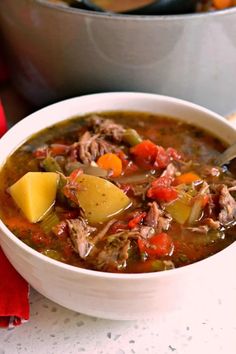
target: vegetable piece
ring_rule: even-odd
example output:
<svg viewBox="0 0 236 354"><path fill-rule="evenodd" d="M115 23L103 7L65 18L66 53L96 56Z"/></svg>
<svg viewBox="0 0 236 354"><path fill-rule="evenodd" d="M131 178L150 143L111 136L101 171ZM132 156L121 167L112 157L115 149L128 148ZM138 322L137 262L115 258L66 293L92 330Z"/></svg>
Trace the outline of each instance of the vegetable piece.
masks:
<svg viewBox="0 0 236 354"><path fill-rule="evenodd" d="M172 178L168 176L162 176L153 181L150 188L149 188L147 192L147 196L152 199L168 202L175 200L178 196L178 192L171 186Z"/></svg>
<svg viewBox="0 0 236 354"><path fill-rule="evenodd" d="M145 212L141 212L143 213L140 213L135 217L129 221L128 226L128 227L132 229L139 225L146 216L147 213Z"/></svg>
<svg viewBox="0 0 236 354"><path fill-rule="evenodd" d="M111 153L107 153L103 155L97 160L97 162L98 166L102 169L110 171L109 170L113 171L112 172L112 176L115 177L119 177L122 172L122 162L120 158L115 154Z"/></svg>
<svg viewBox="0 0 236 354"><path fill-rule="evenodd" d="M155 235L149 239L145 240L140 238L138 240L138 245L141 253L145 252L150 256L158 256L162 257L163 256L167 256L172 254L174 249L174 245L171 236L165 233L161 233L156 235Z"/></svg>
<svg viewBox="0 0 236 354"><path fill-rule="evenodd" d="M198 195L197 197L196 195L194 202L192 206L191 211L188 222L191 225L195 223L195 222L199 220L202 214L203 209L207 203L208 197L207 195Z"/></svg>
<svg viewBox="0 0 236 354"><path fill-rule="evenodd" d="M58 178L58 174L53 172L28 172L20 179L13 185L9 188L9 192L17 205L22 211L28 220L33 223L39 221L52 206L54 204L57 190Z"/></svg>
<svg viewBox="0 0 236 354"><path fill-rule="evenodd" d="M130 151L135 157L135 162L139 165L144 168L151 169L153 168L157 169L161 169L166 168L169 163L173 160L177 160L181 159L181 155L174 149L173 148L169 148L165 150L162 146L159 146L153 143L149 140L143 140L142 142L137 145L136 145L130 149Z"/></svg>
<svg viewBox="0 0 236 354"><path fill-rule="evenodd" d="M126 129L123 135L123 138L124 142L128 143L130 146L134 146L142 142L142 139L135 129L134 129L128 128L130 129Z"/></svg>
<svg viewBox="0 0 236 354"><path fill-rule="evenodd" d="M167 205L166 209L173 219L177 222L182 225L183 224L188 220L191 210L191 202L192 198L189 194L185 193L180 197L180 198L172 202L171 204Z"/></svg>
<svg viewBox="0 0 236 354"><path fill-rule="evenodd" d="M213 0L213 6L217 7L215 8L218 9L224 9L233 5L233 4L232 0Z"/></svg>
<svg viewBox="0 0 236 354"><path fill-rule="evenodd" d="M121 212L128 207L131 203L130 199L127 197L123 191L110 182L102 178L83 174L78 177L76 181L78 184L77 196L78 202L84 211L86 217L90 223L98 223L103 222L115 215Z"/></svg>
<svg viewBox="0 0 236 354"><path fill-rule="evenodd" d="M174 185L185 184L191 184L191 183L202 179L194 172L188 172L186 173L179 175L181 176L176 177L174 181Z"/></svg>
<svg viewBox="0 0 236 354"><path fill-rule="evenodd" d="M131 153L135 155L136 157L150 161L154 160L156 156L157 150L157 145L153 143L149 140L143 140L142 142L136 145L130 149Z"/></svg>
<svg viewBox="0 0 236 354"><path fill-rule="evenodd" d="M58 251L56 250L50 249L46 249L41 253L44 254L46 256L56 260L61 260L62 258L62 257Z"/></svg>
<svg viewBox="0 0 236 354"><path fill-rule="evenodd" d="M49 234L51 232L52 228L56 226L60 221L60 220L56 213L54 212L50 212L49 214L44 217L41 223L41 226L43 230L46 234Z"/></svg>
<svg viewBox="0 0 236 354"><path fill-rule="evenodd" d="M51 156L47 156L41 163L41 164L45 171L50 172L61 172L61 173L63 172L60 166L56 160L52 157Z"/></svg>
<svg viewBox="0 0 236 354"><path fill-rule="evenodd" d="M74 170L79 168L86 174L95 176L99 177L103 177L106 178L108 173L107 172L106 170L101 168L97 166L95 162L94 161L94 165L90 164L83 164L79 162L75 161L76 162L70 162L67 164L66 164L65 168L68 174L71 174Z"/></svg>

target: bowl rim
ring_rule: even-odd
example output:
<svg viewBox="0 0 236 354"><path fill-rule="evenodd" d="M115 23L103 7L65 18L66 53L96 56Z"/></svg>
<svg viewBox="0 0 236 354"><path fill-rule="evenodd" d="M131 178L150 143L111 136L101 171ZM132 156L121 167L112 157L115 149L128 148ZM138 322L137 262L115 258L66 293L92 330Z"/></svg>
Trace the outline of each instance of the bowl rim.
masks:
<svg viewBox="0 0 236 354"><path fill-rule="evenodd" d="M236 240L231 244L222 250L204 259L185 266L165 271L145 273L111 273L81 268L58 261L44 255L27 245L11 232L0 218L0 231L8 238L20 248L27 253L37 258L43 262L48 263L55 267L58 267L64 270L92 277L111 279L119 279L132 281L133 280L141 279L160 278L173 275L174 274L182 274L183 272L190 271L195 268L212 262L212 259L221 258L223 254L227 254L231 249L236 248ZM5 142L12 133L14 133L15 128L29 123L34 119L36 115L45 114L47 111L63 105L68 105L74 101L92 98L96 98L103 95L106 99L109 96L114 96L118 98L120 96L132 96L137 98L142 96L145 99L152 98L160 99L167 102L181 104L190 109L197 110L203 113L210 115L213 119L221 121L225 125L233 129L236 136L236 127L234 127L226 120L221 116L214 112L208 109L194 103L185 100L163 95L153 94L154 93L131 92L101 92L103 93L98 93L79 96L63 100L52 104L38 110L27 116L12 127L8 131L0 140L0 145ZM24 141L28 139L28 137L14 147L11 153L15 151L18 147L22 145ZM3 162L0 167L1 169L9 155L4 157ZM66 117L58 121L60 122L71 117ZM47 125L47 127L54 126L55 122L51 124ZM40 128L39 132L45 128ZM0 245L1 243L1 237L0 239Z"/></svg>
<svg viewBox="0 0 236 354"><path fill-rule="evenodd" d="M113 20L126 20L143 21L150 21L152 20L160 22L170 20L170 21L175 20L191 20L208 17L223 16L231 15L236 13L236 6L228 8L221 10L207 12L195 13L184 14L174 15L132 15L128 14L106 13L93 11L84 9L74 8L63 6L59 4L54 3L50 3L49 0L28 0L35 3L35 1L43 7L46 7L52 10L56 9L60 12L63 12L84 15L91 17L98 18Z"/></svg>

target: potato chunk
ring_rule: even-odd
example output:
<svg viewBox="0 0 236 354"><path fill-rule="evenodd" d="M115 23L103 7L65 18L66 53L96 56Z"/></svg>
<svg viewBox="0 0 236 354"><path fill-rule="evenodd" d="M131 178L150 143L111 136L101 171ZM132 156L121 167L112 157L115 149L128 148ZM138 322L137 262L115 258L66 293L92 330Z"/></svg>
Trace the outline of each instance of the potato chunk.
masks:
<svg viewBox="0 0 236 354"><path fill-rule="evenodd" d="M79 183L79 187L77 195L78 200L80 205L83 209L86 217L90 223L97 223L106 221L109 218L119 213L128 207L131 203L130 199L126 195L122 190L117 187L112 183L106 180L99 177L83 174L77 178L77 182Z"/></svg>
<svg viewBox="0 0 236 354"><path fill-rule="evenodd" d="M13 185L9 189L11 195L17 205L22 211L28 220L33 223L39 221L50 208L54 204L56 196L58 179L58 174L53 172L28 172Z"/></svg>

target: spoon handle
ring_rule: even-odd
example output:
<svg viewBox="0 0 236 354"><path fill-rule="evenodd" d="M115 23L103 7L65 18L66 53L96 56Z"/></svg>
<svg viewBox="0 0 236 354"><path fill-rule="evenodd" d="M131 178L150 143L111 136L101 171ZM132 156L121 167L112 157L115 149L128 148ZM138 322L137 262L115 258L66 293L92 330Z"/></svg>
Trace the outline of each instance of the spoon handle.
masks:
<svg viewBox="0 0 236 354"><path fill-rule="evenodd" d="M236 143L235 143L232 145L223 152L217 159L217 163L220 167L221 166L228 163L235 158L236 158Z"/></svg>

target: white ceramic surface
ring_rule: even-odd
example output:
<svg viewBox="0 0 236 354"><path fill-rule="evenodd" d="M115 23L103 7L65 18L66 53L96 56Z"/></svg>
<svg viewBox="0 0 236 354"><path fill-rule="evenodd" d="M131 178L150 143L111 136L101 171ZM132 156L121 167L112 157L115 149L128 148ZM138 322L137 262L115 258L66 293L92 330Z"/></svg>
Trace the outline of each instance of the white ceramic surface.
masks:
<svg viewBox="0 0 236 354"><path fill-rule="evenodd" d="M235 107L236 69L236 7L223 11L209 13L172 16L131 16L107 15L53 5L49 0L0 0L0 28L5 42L14 83L24 96L39 105L82 94L104 91L143 91L163 94L190 100L222 114L230 113Z"/></svg>
<svg viewBox="0 0 236 354"><path fill-rule="evenodd" d="M236 243L217 254L195 264L178 269L159 273L139 274L111 274L80 269L50 259L33 250L18 239L0 222L0 228L1 232L0 243L9 260L24 278L37 290L50 299L64 306L79 312L95 316L112 319L134 319L154 316L164 314L183 309L187 310L207 308L215 298L216 293L218 299L226 289L235 286L236 278L231 269L235 269L236 263ZM139 93L107 93L75 98L61 102L45 108L31 115L18 123L0 140L0 166L4 163L6 157L35 132L54 123L75 115L97 111L112 110L131 110L146 111L178 117L188 122L192 122L207 129L229 143L236 141L236 131L222 118L216 114L193 104L172 98L155 95Z"/></svg>

